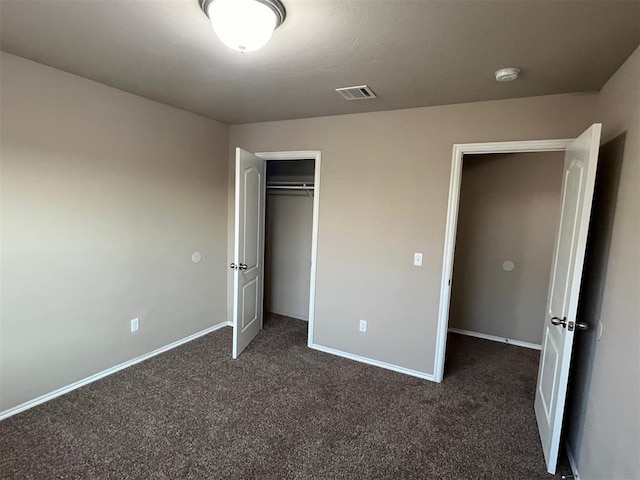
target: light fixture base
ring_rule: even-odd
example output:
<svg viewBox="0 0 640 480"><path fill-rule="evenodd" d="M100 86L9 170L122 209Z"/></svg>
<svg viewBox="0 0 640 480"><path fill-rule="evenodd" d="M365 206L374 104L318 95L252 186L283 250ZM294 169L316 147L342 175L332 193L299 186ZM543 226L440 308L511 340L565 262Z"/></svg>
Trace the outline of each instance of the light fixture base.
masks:
<svg viewBox="0 0 640 480"><path fill-rule="evenodd" d="M272 10L275 14L277 19L275 28L278 28L284 21L286 17L286 11L283 4L278 0L253 0L259 3L264 4ZM208 10L208 6L216 0L198 0L201 8L207 17L209 17Z"/></svg>

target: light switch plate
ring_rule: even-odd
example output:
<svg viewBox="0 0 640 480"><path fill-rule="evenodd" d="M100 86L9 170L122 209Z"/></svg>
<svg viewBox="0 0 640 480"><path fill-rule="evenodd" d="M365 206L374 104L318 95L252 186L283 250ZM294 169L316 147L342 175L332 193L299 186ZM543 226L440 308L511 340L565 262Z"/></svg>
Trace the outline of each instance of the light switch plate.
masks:
<svg viewBox="0 0 640 480"><path fill-rule="evenodd" d="M414 258L413 265L416 266L422 266L423 264L423 254L421 253L414 253Z"/></svg>
<svg viewBox="0 0 640 480"><path fill-rule="evenodd" d="M131 332L135 332L139 330L139 318L135 318L130 321L130 328Z"/></svg>
<svg viewBox="0 0 640 480"><path fill-rule="evenodd" d="M366 332L367 330L367 321L365 320L360 320L359 325L359 331L362 332Z"/></svg>

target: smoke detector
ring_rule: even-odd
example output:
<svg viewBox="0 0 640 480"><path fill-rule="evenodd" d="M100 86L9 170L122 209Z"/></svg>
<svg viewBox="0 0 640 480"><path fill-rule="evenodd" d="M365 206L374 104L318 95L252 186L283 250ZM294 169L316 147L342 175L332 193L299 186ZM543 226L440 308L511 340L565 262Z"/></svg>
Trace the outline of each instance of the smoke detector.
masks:
<svg viewBox="0 0 640 480"><path fill-rule="evenodd" d="M495 72L495 77L497 81L502 82L507 82L516 80L519 76L521 69L514 67L508 67L506 68L501 68Z"/></svg>
<svg viewBox="0 0 640 480"><path fill-rule="evenodd" d="M360 86L338 88L334 90L347 100L359 100L376 98L375 93L366 85L362 85Z"/></svg>

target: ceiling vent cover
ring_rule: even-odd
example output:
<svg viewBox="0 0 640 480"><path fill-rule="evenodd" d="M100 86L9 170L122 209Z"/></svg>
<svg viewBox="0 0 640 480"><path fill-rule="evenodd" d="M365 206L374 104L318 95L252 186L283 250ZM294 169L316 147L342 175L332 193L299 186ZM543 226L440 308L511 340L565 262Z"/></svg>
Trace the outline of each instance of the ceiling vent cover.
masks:
<svg viewBox="0 0 640 480"><path fill-rule="evenodd" d="M336 91L347 100L359 100L376 98L375 93L366 85L359 86L347 87L341 88L337 88Z"/></svg>

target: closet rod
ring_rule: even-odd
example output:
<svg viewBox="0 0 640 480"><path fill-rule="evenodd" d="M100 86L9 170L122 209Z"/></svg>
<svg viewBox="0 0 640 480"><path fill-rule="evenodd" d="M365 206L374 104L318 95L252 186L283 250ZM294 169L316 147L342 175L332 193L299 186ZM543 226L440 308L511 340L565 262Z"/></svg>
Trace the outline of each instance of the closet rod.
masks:
<svg viewBox="0 0 640 480"><path fill-rule="evenodd" d="M267 189L293 190L314 190L314 186L301 185L267 185Z"/></svg>
<svg viewBox="0 0 640 480"><path fill-rule="evenodd" d="M314 185L310 184L298 182L277 182L277 184L267 184L267 189L274 191L273 194L277 194L277 191L298 191L306 193L309 197L313 199ZM284 192L281 193L284 194Z"/></svg>
<svg viewBox="0 0 640 480"><path fill-rule="evenodd" d="M304 185L313 186L313 182L295 181L274 181L268 185L275 185L279 186L284 185Z"/></svg>

